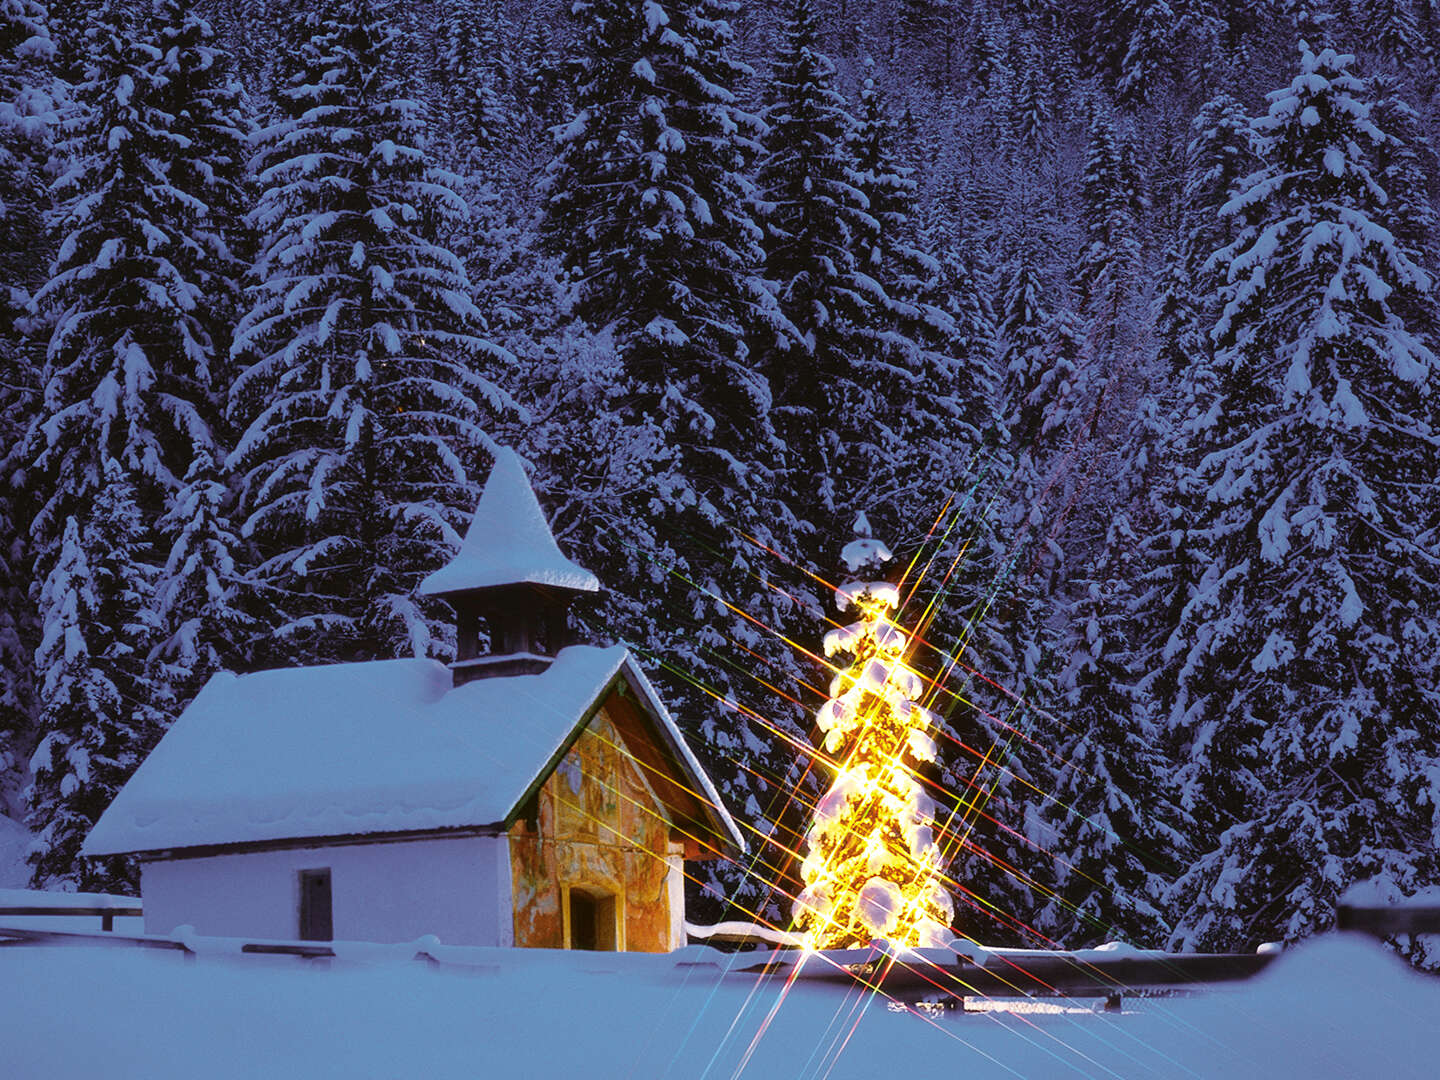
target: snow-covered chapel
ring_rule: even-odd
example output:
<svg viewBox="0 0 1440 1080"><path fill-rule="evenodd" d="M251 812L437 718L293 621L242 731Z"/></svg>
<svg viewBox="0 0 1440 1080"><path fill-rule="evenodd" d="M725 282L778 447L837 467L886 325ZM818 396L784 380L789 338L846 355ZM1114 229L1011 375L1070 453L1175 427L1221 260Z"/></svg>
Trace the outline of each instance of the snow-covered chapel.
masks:
<svg viewBox="0 0 1440 1080"><path fill-rule="evenodd" d="M432 934L449 944L661 951L684 945L683 862L743 852L744 842L714 787L628 649L569 643L567 611L575 597L600 589L597 578L562 555L516 454L501 450L458 556L423 582L421 592L448 600L457 619L457 655L452 665L414 658L213 676L117 796L86 839L85 855L138 855L146 930L162 934L187 924L202 934L245 938L401 942Z"/></svg>

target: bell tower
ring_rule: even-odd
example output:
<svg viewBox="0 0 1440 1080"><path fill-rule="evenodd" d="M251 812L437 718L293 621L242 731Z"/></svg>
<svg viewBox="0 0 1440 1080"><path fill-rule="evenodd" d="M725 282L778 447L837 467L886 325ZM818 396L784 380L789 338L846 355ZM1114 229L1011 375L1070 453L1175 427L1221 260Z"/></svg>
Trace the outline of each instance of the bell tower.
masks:
<svg viewBox="0 0 1440 1080"><path fill-rule="evenodd" d="M581 595L601 590L597 577L563 556L516 453L510 448L500 448L468 531L454 560L422 581L420 595L445 598L456 612L457 657L451 666L456 687L478 678L538 673L546 669L560 650L571 642L568 621L569 606ZM480 640L488 630L489 652L480 654Z"/></svg>

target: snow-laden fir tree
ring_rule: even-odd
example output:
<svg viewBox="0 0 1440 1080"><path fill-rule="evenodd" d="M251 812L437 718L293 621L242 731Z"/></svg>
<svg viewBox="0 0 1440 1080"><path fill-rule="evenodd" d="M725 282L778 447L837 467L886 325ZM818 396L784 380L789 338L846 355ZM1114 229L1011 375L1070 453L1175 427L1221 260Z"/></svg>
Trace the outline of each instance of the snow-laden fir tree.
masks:
<svg viewBox="0 0 1440 1080"><path fill-rule="evenodd" d="M240 303L241 280L248 261L248 235L242 219L248 204L246 188L247 140L250 127L230 54L222 47L212 26L185 0L155 0L148 27L159 53L158 71L162 80L156 106L169 116L177 144L167 172L167 180L178 193L185 216L176 228L185 235L176 264L197 289L193 316L203 337L200 350L192 352L197 390L216 399L210 411L218 420L219 404L228 383L230 334ZM224 442L217 432L214 444Z"/></svg>
<svg viewBox="0 0 1440 1080"><path fill-rule="evenodd" d="M200 450L167 512L155 525L170 547L156 586L155 606L159 630L151 655L167 694L163 705L175 715L217 670L242 666L244 644L256 630L255 617L243 608L243 591L238 562L242 547L230 518L232 496L220 470L208 453Z"/></svg>
<svg viewBox="0 0 1440 1080"><path fill-rule="evenodd" d="M765 366L774 402L776 426L788 450L787 470L800 505L808 509L801 554L811 565L822 565L826 539L842 530L847 506L870 504L874 491L838 491L840 482L880 476L899 453L898 434L892 425L867 421L891 413L885 398L893 375L863 337L871 326L883 326L890 297L859 259L878 251L861 238L879 232L879 223L872 217L847 139L856 123L836 85L836 66L820 49L820 18L811 0L798 0L787 10L784 32L766 91L764 152L758 167L758 184L765 208L765 274L776 286L782 310L798 334L772 341L765 350ZM893 377L914 385L901 371Z"/></svg>
<svg viewBox="0 0 1440 1080"><path fill-rule="evenodd" d="M815 808L802 869L805 888L795 902L795 919L811 948L852 948L881 938L904 947L943 947L949 943L952 902L945 884L943 859L935 835L935 806L919 767L936 759L933 716L918 703L926 683L908 664L911 639L892 619L900 604L899 587L885 580L851 580L836 590L837 606L858 616L856 621L825 634L825 655L850 654L851 664L837 671L829 687L830 697L817 714L817 725L825 733L824 756L835 777ZM892 555L885 543L873 538L863 514L856 521L857 537L841 553L851 573L877 578Z"/></svg>
<svg viewBox="0 0 1440 1080"><path fill-rule="evenodd" d="M1413 251L1433 251L1440 240L1440 154L1426 132L1426 125L1408 100L1402 84L1395 77L1380 75L1370 79L1370 90L1373 101L1372 120L1387 137L1376 149L1376 168L1391 180L1387 188L1389 214L1397 240Z"/></svg>
<svg viewBox="0 0 1440 1080"><path fill-rule="evenodd" d="M43 232L46 178L44 170L56 121L53 88L48 65L55 51L46 24L44 7L32 0L3 0L0 4L0 345L7 359L15 356L15 320L25 314L30 292L43 276L45 245L34 242Z"/></svg>
<svg viewBox="0 0 1440 1080"><path fill-rule="evenodd" d="M290 38L292 0L235 0L227 4L210 6L204 10L204 16L212 24L225 51L233 60L236 71L243 74L246 87L257 99L270 99L278 89L277 72L282 69L295 43Z"/></svg>
<svg viewBox="0 0 1440 1080"><path fill-rule="evenodd" d="M1096 105L1089 125L1082 185L1081 219L1084 229L1083 246L1074 279L1079 303L1103 336L1114 334L1123 304L1135 289L1140 268L1141 242L1137 211L1144 198L1135 188L1123 141L1112 117L1103 105Z"/></svg>
<svg viewBox="0 0 1440 1080"><path fill-rule="evenodd" d="M307 15L297 71L284 91L282 116L259 134L262 195L249 220L260 238L246 312L235 332L234 353L243 367L232 388L228 412L243 432L229 460L241 477L241 526L260 556L249 572L253 601L278 612L279 656L290 662L443 654L448 650L442 613L413 595L420 578L449 558L476 497L473 482L492 443L488 428L513 407L499 380L511 354L489 342L461 260L435 240L444 223L466 212L453 178L429 164L418 103L402 95L391 66L396 41L387 3L329 1Z"/></svg>
<svg viewBox="0 0 1440 1080"><path fill-rule="evenodd" d="M1049 149L1052 140L1053 98L1054 89L1042 63L1040 51L1032 38L1027 38L1019 52L1017 85L1011 110L1011 135L1017 154L1032 161Z"/></svg>
<svg viewBox="0 0 1440 1080"><path fill-rule="evenodd" d="M1054 855L1055 885L1035 921L1048 937L1073 948L1119 939L1141 947L1162 947L1170 931L1164 906L1167 889L1186 862L1188 837L1169 782L1174 765L1164 750L1161 726L1137 685L1155 641L1137 613L1149 613L1144 596L1154 569L1135 523L1153 525L1145 489L1150 476L1149 460L1165 427L1158 422L1153 400L1146 400L1130 426L1111 477L1115 511L1105 531L1102 550L1068 575L1069 600L1057 683L1060 723L1054 733L1059 758L1054 785L1042 808L1047 824L1046 848Z"/></svg>
<svg viewBox="0 0 1440 1080"><path fill-rule="evenodd" d="M1160 358L1169 381L1176 382L1210 351L1209 333L1220 312L1208 306L1218 295L1226 271L1213 256L1231 240L1235 217L1219 213L1238 183L1251 172L1255 162L1250 152L1249 116L1241 103L1226 93L1207 100L1191 122L1192 137L1187 147L1177 235L1168 252L1166 277L1157 301L1156 328Z"/></svg>
<svg viewBox="0 0 1440 1080"><path fill-rule="evenodd" d="M611 399L623 418L622 441L596 440L617 463L585 462L582 467L610 475L643 461L644 477L618 504L590 518L587 562L616 584L617 621L633 639L668 655L689 677L673 690L702 724L700 744L727 758L715 772L733 777L725 794L753 820L783 804L792 754L775 729L797 738L798 711L776 713L774 685L797 695L800 666L774 631L789 605L785 593L764 583L776 568L768 549L793 556L793 516L776 473L785 453L771 415L771 390L751 353L752 342L795 338L762 274L761 230L753 218L755 195L748 175L763 125L741 106L737 91L751 71L733 58L730 0L598 0L574 8L581 27L574 52L578 79L575 115L559 131L557 155L547 171L546 243L576 275L575 310L595 327L603 327L624 368L624 392ZM714 699L748 702L769 719L759 724L713 706ZM744 893L775 877L762 873L721 890L747 905L757 901ZM661 593L664 606L623 597ZM784 855L779 848L760 852L764 860ZM737 665L736 645L751 655Z"/></svg>
<svg viewBox="0 0 1440 1080"><path fill-rule="evenodd" d="M19 756L34 714L33 645L36 629L31 593L33 559L28 534L35 493L23 484L27 430L39 403L39 355L25 319L32 291L42 282L48 260L48 245L42 241L47 200L45 166L56 121L49 64L54 52L41 6L29 0L0 1L0 370L0 532L0 813L12 803L4 778Z"/></svg>
<svg viewBox="0 0 1440 1080"><path fill-rule="evenodd" d="M1109 6L1121 9L1117 22L1129 23L1129 32L1124 41L1123 54L1115 80L1116 98L1125 105L1141 104L1154 97L1158 89L1173 76L1176 64L1174 31L1178 20L1170 0L1123 0L1118 4Z"/></svg>
<svg viewBox="0 0 1440 1080"><path fill-rule="evenodd" d="M162 629L157 659L163 659L168 711L177 714L218 667L237 667L242 657L244 621L235 610L233 554L237 546L229 518L232 499L217 466L231 440L222 418L226 390L231 382L230 337L241 300L241 281L248 238L243 226L247 119L242 115L240 89L211 25L182 0L157 0L151 16L163 82L157 98L181 143L169 164L168 180L183 201L186 242L174 259L178 270L196 286L191 314L198 328L196 347L188 351L193 393L210 428L209 439L196 438L193 456L155 525L164 562L157 586L158 614Z"/></svg>
<svg viewBox="0 0 1440 1080"><path fill-rule="evenodd" d="M1004 98L1013 74L1008 65L1009 44L1004 25L987 4L976 4L971 20L970 45L970 65L972 75L984 96L1000 100Z"/></svg>
<svg viewBox="0 0 1440 1080"><path fill-rule="evenodd" d="M859 234L860 274L881 284L880 313L897 312L888 323L877 318L853 340L886 366L871 378L898 388L907 374L914 392L879 402L871 414L834 417L842 439L856 445L867 437L862 425L875 423L894 434L874 475L837 480L841 493L874 498L894 518L902 557L920 556L916 574L926 582L919 604L927 613L917 632L925 639L911 660L920 670L948 676L934 703L947 716L938 768L963 802L978 759L969 752L1004 736L991 719L1008 711L1012 700L996 688L1027 686L1034 629L1030 604L1011 602L1018 551L1004 535L1004 509L1014 471L1011 445L1000 423L994 322L986 301L987 277L979 269L984 255L973 237L945 233L932 259L914 242L912 180L893 160L890 126L874 88L862 85L857 122L849 139L858 187L868 203ZM972 842L989 833L988 822L980 829L956 832ZM1016 752L1006 765L1035 775ZM887 345L877 349L869 336L880 329ZM967 865L976 851L972 844L958 855Z"/></svg>
<svg viewBox="0 0 1440 1080"><path fill-rule="evenodd" d="M887 430L891 445L874 472L862 479L870 489L847 488L840 497L874 496L883 491L890 512L903 524L902 552L913 550L913 532L927 526L947 493L969 488L1000 452L993 326L983 307L982 287L961 252L948 252L950 277L940 260L922 248L913 170L898 161L896 124L868 69L857 102L855 122L845 137L854 185L866 209L854 219L855 280L870 309L850 332L848 345L863 361L852 374L859 382L888 383L888 391L869 401L870 411L854 415L833 411L827 415L839 438L836 446L853 445L873 424ZM959 311L966 320L963 329L952 312Z"/></svg>
<svg viewBox="0 0 1440 1080"><path fill-rule="evenodd" d="M1433 49L1433 44L1426 42L1419 13L1413 0L1365 0L1359 7L1355 39L1364 41L1367 48L1375 51L1388 59L1403 71L1414 71L1418 62L1423 60L1428 48Z"/></svg>
<svg viewBox="0 0 1440 1080"><path fill-rule="evenodd" d="M161 0L142 22L118 4L106 9L93 29L86 78L65 121L67 169L56 183L55 230L60 242L49 281L35 295L39 309L55 322L47 350L42 416L32 441L35 484L45 492L31 532L41 573L49 568L67 518L76 517L83 533L102 487L101 460L123 469L136 497L145 557L164 562L166 540L154 530L197 458L219 453L216 430L240 265L231 249L239 211L242 137L234 87L207 25L175 0ZM149 657L129 651L114 661L138 678ZM185 703L161 688L160 694L176 706Z"/></svg>
<svg viewBox="0 0 1440 1080"><path fill-rule="evenodd" d="M1176 472L1194 466L1207 450L1194 444L1187 430L1212 405L1220 373L1213 361L1214 343L1210 333L1221 312L1228 261L1221 255L1243 223L1244 215L1220 212L1258 163L1252 152L1250 119L1241 102L1223 93L1204 104L1192 121L1177 234L1167 253L1166 277L1156 301L1156 366L1152 390L1142 397L1127 447L1126 476L1134 496L1125 519L1145 554L1138 564L1129 597L1136 700L1146 708L1149 723L1164 723L1155 710L1171 698L1173 672L1160 662L1162 648L1204 570L1204 556L1188 539L1186 526L1205 510L1205 488L1176 489ZM1137 439L1141 426L1149 426L1145 435Z"/></svg>
<svg viewBox="0 0 1440 1080"><path fill-rule="evenodd" d="M1131 26L1116 79L1116 96L1127 108L1153 102L1167 90L1188 87L1203 78L1206 59L1216 55L1218 44L1225 28L1214 0L1125 0L1121 4L1104 5L1111 8L1130 9Z"/></svg>
<svg viewBox="0 0 1440 1080"><path fill-rule="evenodd" d="M787 329L758 271L761 233L752 216L753 192L745 177L763 125L741 107L736 91L751 71L731 56L730 0L687 0L663 6L653 0L597 0L575 8L583 28L575 64L581 75L574 118L558 132L558 152L547 173L546 231L552 247L581 278L578 311L600 325L616 320L627 351L635 351L638 374L652 382L673 349L694 350L705 357L712 399L723 384L739 390L742 398L756 392L752 379L745 377L745 340L754 328L783 334ZM739 351L733 367L720 364L721 357Z"/></svg>
<svg viewBox="0 0 1440 1080"><path fill-rule="evenodd" d="M441 113L446 118L437 133L456 169L487 170L490 174L507 166L507 153L515 137L516 108L512 97L508 29L500 0L448 0L439 7L440 23L435 35L438 54L433 77Z"/></svg>
<svg viewBox="0 0 1440 1080"><path fill-rule="evenodd" d="M527 8L526 16L517 28L519 40L514 53L513 75L516 100L522 105L535 129L541 131L564 119L572 102L573 81L566 78L565 37L554 32L562 24L569 7L561 3L541 1ZM536 139L537 150L544 146L544 139Z"/></svg>
<svg viewBox="0 0 1440 1080"><path fill-rule="evenodd" d="M28 822L37 835L29 855L33 884L38 888L131 893L138 883L126 859L82 860L78 853L84 838L160 733L161 716L153 704L160 695L144 662L156 634L151 593L154 579L135 490L121 466L111 458L102 465L103 482L82 526L75 516L67 516L53 564L39 592L43 634L35 657L39 682L41 738L28 764L33 778L27 797Z"/></svg>
<svg viewBox="0 0 1440 1080"><path fill-rule="evenodd" d="M65 171L54 184L59 204L52 223L60 244L48 281L36 292L36 304L55 322L47 347L41 420L35 441L35 465L46 500L35 519L34 532L44 565L69 515L83 512L102 485L100 462L111 456L135 482L141 504L154 513L179 485L197 449L210 445L210 395L208 364L213 358L212 327L206 325L208 232L203 203L176 183L177 163L189 159L191 137L164 108L167 78L160 48L122 5L108 6L93 30L85 80L75 91L76 103L65 119Z"/></svg>
<svg viewBox="0 0 1440 1080"><path fill-rule="evenodd" d="M1388 137L1374 122L1367 86L1350 72L1353 57L1301 47L1301 71L1289 86L1271 94L1268 114L1255 123L1263 165L1223 210L1242 222L1238 237L1221 253L1229 268L1217 327L1214 391L1186 427L1199 459L1178 478L1181 493L1196 492L1197 517L1183 523L1206 568L1165 650L1174 684L1168 718L1185 806L1195 815L1201 854L1172 890L1176 945L1203 949L1243 949L1265 940L1293 940L1329 924L1338 895L1353 881L1378 876L1392 896L1411 893L1440 879L1434 853L1440 829L1440 700L1436 667L1440 498L1432 479L1440 473L1435 400L1437 310L1433 275L1401 240L1410 224L1396 216L1376 154Z"/></svg>
<svg viewBox="0 0 1440 1080"><path fill-rule="evenodd" d="M1001 289L997 329L1001 346L1000 361L1002 370L1014 376L1025 370L1027 354L1044 344L1050 314L1042 272L1043 268L1039 237L1027 230L1006 254L1000 277Z"/></svg>

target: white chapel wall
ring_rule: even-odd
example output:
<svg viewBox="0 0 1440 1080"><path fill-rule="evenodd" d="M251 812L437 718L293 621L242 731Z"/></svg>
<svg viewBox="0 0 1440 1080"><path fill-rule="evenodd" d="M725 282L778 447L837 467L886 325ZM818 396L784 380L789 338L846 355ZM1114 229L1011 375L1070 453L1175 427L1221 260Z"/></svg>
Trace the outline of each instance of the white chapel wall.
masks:
<svg viewBox="0 0 1440 1080"><path fill-rule="evenodd" d="M289 940L298 937L299 871L330 868L334 935L336 940L404 942L432 933L448 944L509 946L513 941L509 850L506 836L432 839L256 852L147 862L143 865L141 888L147 933L168 934L180 925L192 925L201 935Z"/></svg>

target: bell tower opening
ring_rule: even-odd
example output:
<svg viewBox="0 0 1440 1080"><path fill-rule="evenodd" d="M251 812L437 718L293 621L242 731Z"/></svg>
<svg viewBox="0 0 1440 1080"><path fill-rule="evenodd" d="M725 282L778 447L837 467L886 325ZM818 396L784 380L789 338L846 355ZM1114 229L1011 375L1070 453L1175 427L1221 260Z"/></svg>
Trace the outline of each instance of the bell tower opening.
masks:
<svg viewBox="0 0 1440 1080"><path fill-rule="evenodd" d="M507 448L501 448L459 552L449 564L425 578L419 593L444 598L455 612L457 650L452 668L455 685L490 676L540 673L571 640L568 613L578 597L600 591L596 577L567 558L560 550L517 455Z"/></svg>

